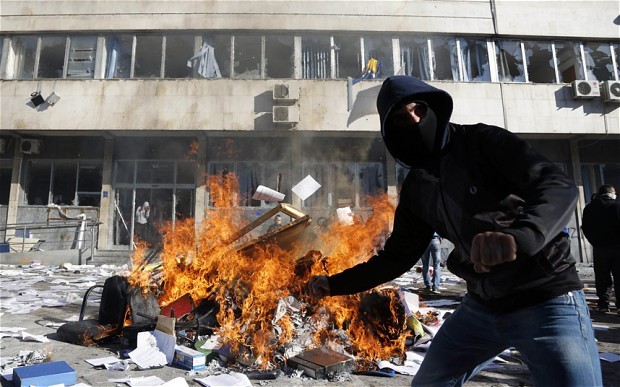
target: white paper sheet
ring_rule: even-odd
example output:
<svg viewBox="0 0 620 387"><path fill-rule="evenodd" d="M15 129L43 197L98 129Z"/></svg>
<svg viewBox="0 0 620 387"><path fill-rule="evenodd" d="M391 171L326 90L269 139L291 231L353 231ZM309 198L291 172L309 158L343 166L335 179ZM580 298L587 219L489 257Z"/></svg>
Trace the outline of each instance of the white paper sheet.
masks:
<svg viewBox="0 0 620 387"><path fill-rule="evenodd" d="M305 178L292 188L292 190L301 200L305 200L317 191L321 186L318 182L309 175L305 177Z"/></svg>
<svg viewBox="0 0 620 387"><path fill-rule="evenodd" d="M240 373L234 372L228 373L230 374L213 375L203 378L196 378L193 380L206 387L253 387L249 379L246 375Z"/></svg>

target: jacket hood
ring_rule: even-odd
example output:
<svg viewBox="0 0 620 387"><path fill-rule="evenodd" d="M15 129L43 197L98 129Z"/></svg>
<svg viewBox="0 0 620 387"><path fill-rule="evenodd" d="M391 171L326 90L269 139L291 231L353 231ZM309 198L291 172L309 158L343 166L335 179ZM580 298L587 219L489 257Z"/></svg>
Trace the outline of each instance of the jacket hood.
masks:
<svg viewBox="0 0 620 387"><path fill-rule="evenodd" d="M436 88L416 78L409 76L399 75L387 78L383 83L378 95L377 102L377 109L380 117L381 129L381 133L388 150L395 159L400 163L408 167L412 166L407 163L402 161L407 159L406 155L401 153L406 151L400 143L398 136L390 135L390 128L386 126L386 120L392 109L395 105L404 100L418 100L426 102L430 109L432 109L437 118L437 128L435 142L437 148L437 152L444 148L448 139L448 126L453 109L453 101L450 95L446 92Z"/></svg>

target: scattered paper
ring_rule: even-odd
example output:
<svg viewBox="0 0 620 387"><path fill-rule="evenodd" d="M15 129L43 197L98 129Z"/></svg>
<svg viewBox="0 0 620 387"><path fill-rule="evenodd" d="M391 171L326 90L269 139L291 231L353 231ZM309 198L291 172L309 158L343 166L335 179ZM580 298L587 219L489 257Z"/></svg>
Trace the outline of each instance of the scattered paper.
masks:
<svg viewBox="0 0 620 387"><path fill-rule="evenodd" d="M415 375L419 369L421 364L421 360L418 361L416 357L416 360L408 360L404 362L404 365L398 366L388 361L379 361L377 365L379 369L388 368L393 370L401 374L408 375ZM420 360L424 358L420 356Z"/></svg>
<svg viewBox="0 0 620 387"><path fill-rule="evenodd" d="M184 378L180 377L177 377L163 384L162 387L188 387L188 383L187 382Z"/></svg>
<svg viewBox="0 0 620 387"><path fill-rule="evenodd" d="M86 359L85 361L90 364L94 367L99 367L108 364L116 363L122 360L112 356L108 356L106 357L90 359Z"/></svg>
<svg viewBox="0 0 620 387"><path fill-rule="evenodd" d="M43 335L33 335L28 333L24 331L22 331L22 340L25 341L34 341L44 343L46 343L50 341L48 338Z"/></svg>
<svg viewBox="0 0 620 387"><path fill-rule="evenodd" d="M230 374L213 375L203 378L196 378L193 380L206 387L221 387L225 386L230 387L251 387L252 385L248 377L244 374L235 372L228 373Z"/></svg>
<svg viewBox="0 0 620 387"><path fill-rule="evenodd" d="M157 341L151 332L138 332L138 345L136 349L128 354L129 356L138 367L142 369L146 369L164 366L168 364L167 356L157 347ZM149 334L147 338L144 334ZM143 336L141 344L141 334Z"/></svg>
<svg viewBox="0 0 620 387"><path fill-rule="evenodd" d="M131 387L147 387L160 386L166 383L162 379L156 376L147 376L145 377L129 378L129 381L125 382Z"/></svg>
<svg viewBox="0 0 620 387"><path fill-rule="evenodd" d="M341 224L350 225L354 224L354 219L352 211L350 207L342 207L344 208L339 208L336 210L338 219Z"/></svg>
<svg viewBox="0 0 620 387"><path fill-rule="evenodd" d="M321 186L320 184L309 175L305 177L305 178L292 188L292 190L301 200L305 200L317 191Z"/></svg>
<svg viewBox="0 0 620 387"><path fill-rule="evenodd" d="M277 191L259 184L256 191L252 197L253 200L274 201L281 201L285 199L285 195Z"/></svg>

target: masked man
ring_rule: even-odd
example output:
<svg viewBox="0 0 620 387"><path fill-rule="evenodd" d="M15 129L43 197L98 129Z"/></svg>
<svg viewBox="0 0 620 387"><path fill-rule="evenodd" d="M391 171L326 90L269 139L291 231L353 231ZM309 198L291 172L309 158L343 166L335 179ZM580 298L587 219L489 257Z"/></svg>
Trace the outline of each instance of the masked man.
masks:
<svg viewBox="0 0 620 387"><path fill-rule="evenodd" d="M451 95L409 76L393 76L384 81L377 100L382 135L388 150L397 162L411 169L404 182L394 220L393 231L382 249L367 261L335 275L313 277L307 284L307 291L316 298L358 293L394 279L409 270L426 249L435 231L455 245L447 261L449 270L466 281L468 292L457 309L442 325L413 381L414 386L462 385L506 348L513 347L519 350L531 373L535 385L593 386L602 384L600 364L586 301L570 250L570 242L562 230L574 212L578 193L576 187L563 172L524 141L504 129L484 124L462 125L449 122L453 107Z"/></svg>

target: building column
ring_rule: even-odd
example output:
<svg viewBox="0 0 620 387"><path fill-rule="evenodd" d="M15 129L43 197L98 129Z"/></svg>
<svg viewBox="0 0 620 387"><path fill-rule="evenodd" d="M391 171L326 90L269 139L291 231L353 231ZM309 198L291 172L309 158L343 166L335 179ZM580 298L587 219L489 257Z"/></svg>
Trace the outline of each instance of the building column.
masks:
<svg viewBox="0 0 620 387"><path fill-rule="evenodd" d="M578 140L570 140L570 151L574 182L578 189L578 200L576 210L576 223L579 246L579 251L580 261L583 263L592 263L592 258L588 246L588 242L586 240L581 228L582 222L582 215L586 204L585 201L585 196L583 186L583 179L581 171L581 165L578 144Z"/></svg>
<svg viewBox="0 0 620 387"><path fill-rule="evenodd" d="M196 236L201 228L203 220L205 219L205 213L208 203L208 195L206 186L207 164L207 139L203 136L201 136L197 139L198 143L197 157L195 175L195 204L194 215Z"/></svg>
<svg viewBox="0 0 620 387"><path fill-rule="evenodd" d="M114 195L112 183L113 169L114 162L113 158L114 142L113 138L106 138L105 140L102 171L102 185L100 201L100 210L99 219L102 223L100 226L98 236L98 249L104 250L109 248L111 244L111 239L113 231L114 199Z"/></svg>
<svg viewBox="0 0 620 387"><path fill-rule="evenodd" d="M16 137L14 148L14 152L12 170L10 191L9 196L9 200L7 208L7 215L6 224L8 225L17 223L17 214L19 206L19 199L23 191L21 188L22 168L23 157L20 148L20 141ZM11 229L6 232L8 237L14 235L14 229Z"/></svg>

